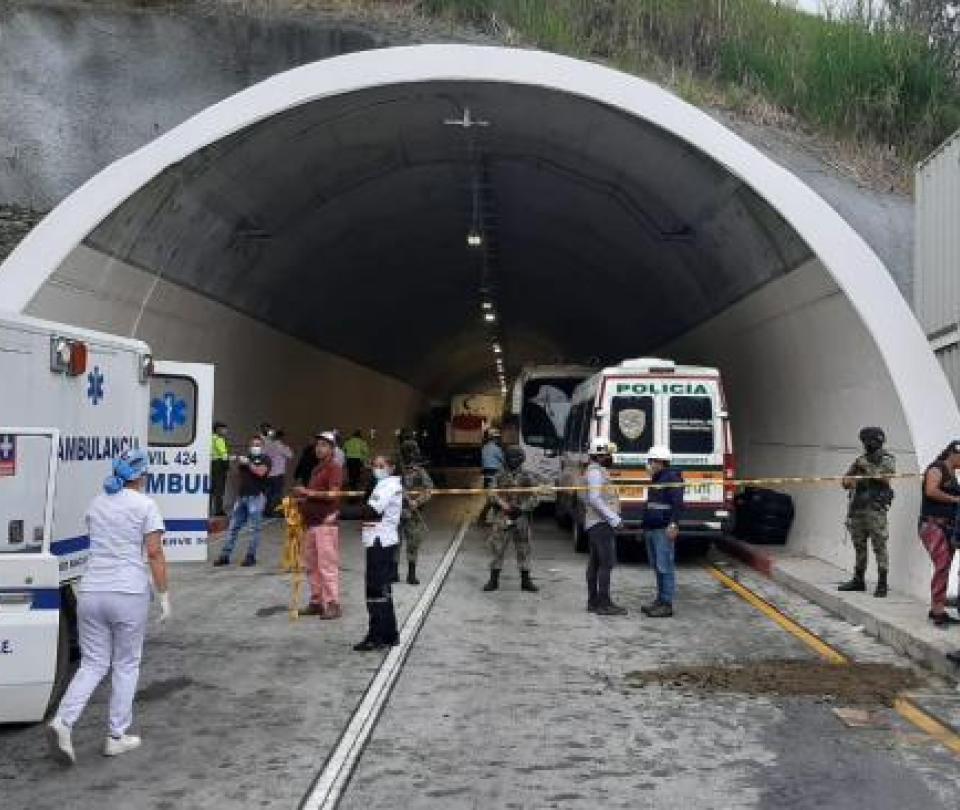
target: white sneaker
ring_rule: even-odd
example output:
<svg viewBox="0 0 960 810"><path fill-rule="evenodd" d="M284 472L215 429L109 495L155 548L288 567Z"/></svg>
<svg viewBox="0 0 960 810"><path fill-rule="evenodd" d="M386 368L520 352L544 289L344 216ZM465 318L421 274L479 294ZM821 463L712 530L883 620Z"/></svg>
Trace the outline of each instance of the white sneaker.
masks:
<svg viewBox="0 0 960 810"><path fill-rule="evenodd" d="M70 765L75 764L76 760L71 738L71 729L57 716L47 724L47 735L51 753L53 757L63 764Z"/></svg>
<svg viewBox="0 0 960 810"><path fill-rule="evenodd" d="M141 738L138 736L124 734L119 739L108 735L103 752L105 756L117 756L136 749L141 746Z"/></svg>

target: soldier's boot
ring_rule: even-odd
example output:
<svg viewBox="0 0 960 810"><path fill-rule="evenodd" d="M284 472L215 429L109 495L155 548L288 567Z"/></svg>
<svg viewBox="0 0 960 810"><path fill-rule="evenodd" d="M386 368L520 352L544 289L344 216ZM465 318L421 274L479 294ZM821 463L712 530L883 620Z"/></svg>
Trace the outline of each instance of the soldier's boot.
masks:
<svg viewBox="0 0 960 810"><path fill-rule="evenodd" d="M878 581L873 595L878 598L885 598L888 594L887 571L882 569L878 571Z"/></svg>
<svg viewBox="0 0 960 810"><path fill-rule="evenodd" d="M419 585L420 583L416 575L416 563L412 562L408 562L408 570L406 582L411 585Z"/></svg>
<svg viewBox="0 0 960 810"><path fill-rule="evenodd" d="M850 580L838 586L837 590L843 592L862 592L866 590L866 585L864 579L864 572L859 570L858 569Z"/></svg>
<svg viewBox="0 0 960 810"><path fill-rule="evenodd" d="M521 571L521 590L528 592L539 592L539 587L534 584L529 571Z"/></svg>
<svg viewBox="0 0 960 810"><path fill-rule="evenodd" d="M499 583L500 569L490 569L490 576L488 582L483 586L483 590L488 592L497 590L499 587Z"/></svg>

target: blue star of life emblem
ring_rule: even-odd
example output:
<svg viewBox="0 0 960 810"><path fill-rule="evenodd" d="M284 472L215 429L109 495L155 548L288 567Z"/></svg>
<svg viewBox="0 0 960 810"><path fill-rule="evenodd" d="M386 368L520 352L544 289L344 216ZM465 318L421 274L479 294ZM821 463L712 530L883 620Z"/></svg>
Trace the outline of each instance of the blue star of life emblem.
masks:
<svg viewBox="0 0 960 810"><path fill-rule="evenodd" d="M176 397L173 392L168 391L161 397L151 400L151 424L159 425L164 432L172 432L187 423L187 404L184 399Z"/></svg>
<svg viewBox="0 0 960 810"><path fill-rule="evenodd" d="M86 394L93 405L97 405L104 397L104 384L105 378L98 366L95 366L92 372L87 375L88 386Z"/></svg>

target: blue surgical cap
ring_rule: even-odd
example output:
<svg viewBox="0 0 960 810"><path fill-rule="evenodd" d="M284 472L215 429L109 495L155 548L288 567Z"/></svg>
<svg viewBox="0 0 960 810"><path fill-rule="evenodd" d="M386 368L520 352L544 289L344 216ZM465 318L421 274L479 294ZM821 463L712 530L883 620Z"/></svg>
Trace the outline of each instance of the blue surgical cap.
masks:
<svg viewBox="0 0 960 810"><path fill-rule="evenodd" d="M113 474L104 480L104 489L107 494L115 494L121 490L125 484L138 479L148 472L148 457L147 452L139 448L135 448L126 451L113 460L112 470Z"/></svg>

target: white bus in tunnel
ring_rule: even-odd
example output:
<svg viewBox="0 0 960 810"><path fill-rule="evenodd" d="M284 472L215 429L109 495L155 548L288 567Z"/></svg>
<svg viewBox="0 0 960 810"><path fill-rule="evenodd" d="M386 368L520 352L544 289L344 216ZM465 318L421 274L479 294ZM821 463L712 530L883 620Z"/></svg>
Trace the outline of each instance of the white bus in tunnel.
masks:
<svg viewBox="0 0 960 810"><path fill-rule="evenodd" d="M38 721L67 684L71 649L77 632L73 586L82 577L90 545L84 518L89 501L100 491L113 459L130 447L148 447L151 465L146 490L157 502L166 521L165 548L169 561L206 560L206 552L213 369L208 365L154 361L146 343L13 314L0 314L0 378L5 380L0 405L0 722Z"/></svg>
<svg viewBox="0 0 960 810"><path fill-rule="evenodd" d="M561 446L566 424L572 405L573 393L577 386L593 374L597 368L587 366L554 364L556 365L532 365L523 367L514 382L505 403L502 422L504 443L518 445L526 454L525 468L552 484L559 483ZM553 500L552 494L544 500Z"/></svg>
<svg viewBox="0 0 960 810"><path fill-rule="evenodd" d="M680 522L681 542L705 545L731 528L733 512L733 491L727 482L735 477L732 437L720 373L716 368L679 365L670 360L647 358L623 361L620 365L603 369L576 388L564 435L561 468L561 486L575 486L582 483L590 442L600 437L617 445L610 477L619 488L623 521L619 534L638 533L645 508L646 492L642 484L651 480L647 470L647 453L654 444L670 447L674 466L682 471L685 480L698 483L684 489L684 506ZM561 493L557 505L558 520L573 527L576 550L586 551L586 539L583 524L584 493Z"/></svg>

